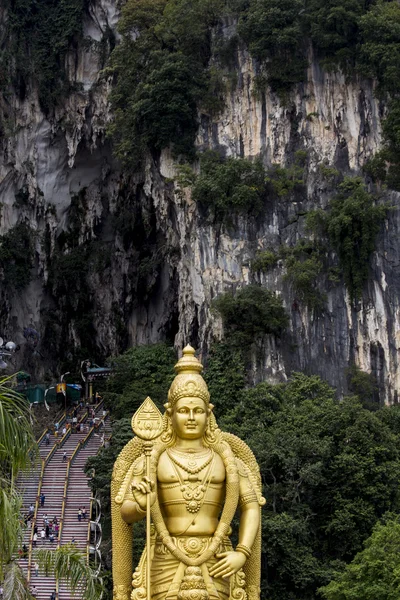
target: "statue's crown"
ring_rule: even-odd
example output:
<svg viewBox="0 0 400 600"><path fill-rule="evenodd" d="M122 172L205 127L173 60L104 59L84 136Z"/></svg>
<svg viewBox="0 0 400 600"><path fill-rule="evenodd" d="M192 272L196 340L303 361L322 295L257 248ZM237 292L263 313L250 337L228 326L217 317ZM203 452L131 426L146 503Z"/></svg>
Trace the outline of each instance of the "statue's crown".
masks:
<svg viewBox="0 0 400 600"><path fill-rule="evenodd" d="M207 386L201 374L203 366L199 360L195 356L195 349L188 344L183 350L183 354L174 367L177 374L169 390L168 397L168 402L172 408L179 399L186 397L194 397L202 399L208 406L210 398Z"/></svg>

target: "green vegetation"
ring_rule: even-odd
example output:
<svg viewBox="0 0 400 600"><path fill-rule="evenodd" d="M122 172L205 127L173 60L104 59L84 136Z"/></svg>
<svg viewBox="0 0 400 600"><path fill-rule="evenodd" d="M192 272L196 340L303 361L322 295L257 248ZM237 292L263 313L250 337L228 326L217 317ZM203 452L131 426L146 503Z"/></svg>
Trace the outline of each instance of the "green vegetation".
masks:
<svg viewBox="0 0 400 600"><path fill-rule="evenodd" d="M248 285L234 294L228 293L219 296L214 302L214 307L221 315L223 322L225 338L235 347L245 349L250 347L253 343L261 340L267 334L280 335L289 322L280 297L266 289L256 285Z"/></svg>
<svg viewBox="0 0 400 600"><path fill-rule="evenodd" d="M320 593L327 600L394 600L399 597L400 591L399 573L400 569L400 524L398 515L388 515L383 521L376 524L371 535L366 541L364 550L358 553L353 560L342 573L337 573L332 581L326 586L320 589Z"/></svg>
<svg viewBox="0 0 400 600"><path fill-rule="evenodd" d="M239 34L247 44L252 55L262 63L266 81L274 91L283 94L294 83L304 80L307 63L305 57L305 43L299 14L304 8L302 0L253 0L245 4L245 9L241 11L238 28Z"/></svg>
<svg viewBox="0 0 400 600"><path fill-rule="evenodd" d="M193 160L193 146L197 128L197 109L204 99L207 105L213 99L213 111L218 110L219 78L208 64L211 53L211 28L218 23L222 5L220 0L173 0L169 2L159 0L155 3L148 0L128 0L123 9L119 27L122 38L121 44L116 47L112 55L111 68L118 79L110 98L115 112L115 121L110 131L114 138L117 155L127 164L135 166L146 150L158 151L171 145L175 156L184 155Z"/></svg>
<svg viewBox="0 0 400 600"><path fill-rule="evenodd" d="M262 271L267 271L272 268L275 267L280 257L275 251L270 250L266 250L257 253L254 259L251 263L251 269L253 272Z"/></svg>
<svg viewBox="0 0 400 600"><path fill-rule="evenodd" d="M361 178L345 178L338 188L339 193L330 203L327 214L320 210L310 212L307 218L308 227L318 233L325 232L332 246L337 253L339 261L351 299L355 301L360 297L364 284L368 277L370 257L375 248L375 241L381 225L387 214L388 209L387 205L377 205L373 196L367 192Z"/></svg>
<svg viewBox="0 0 400 600"><path fill-rule="evenodd" d="M251 265L252 272L261 271L267 271L276 265L279 259L283 260L286 270L285 279L290 282L297 300L304 302L310 309L321 309L325 301L325 296L317 289L317 280L323 269L324 249L318 244L306 239L301 239L294 247L283 246L276 252L268 250L257 254Z"/></svg>
<svg viewBox="0 0 400 600"><path fill-rule="evenodd" d="M256 216L263 210L265 187L265 171L260 161L251 162L245 159L236 159L232 158L224 159L216 152L209 151L201 154L201 171L193 186L192 197L206 208L211 211L217 220L228 219L234 212L245 212Z"/></svg>
<svg viewBox="0 0 400 600"><path fill-rule="evenodd" d="M286 270L285 279L289 281L293 287L297 299L303 302L311 309L318 309L322 308L325 302L325 295L321 293L317 287L317 279L323 269L323 250L316 244L307 240L301 240L293 247L285 247L281 248L281 253L285 258L285 264Z"/></svg>
<svg viewBox="0 0 400 600"><path fill-rule="evenodd" d="M18 92L21 99L25 99L28 88L37 85L41 107L46 113L66 94L71 90L71 84L68 80L66 70L66 55L74 46L82 34L82 25L85 0L64 0L57 2L50 0L7 0L6 4L8 21L7 25L10 47L1 51L0 59L6 66L7 82L11 83Z"/></svg>
<svg viewBox="0 0 400 600"><path fill-rule="evenodd" d="M5 284L10 290L19 291L28 285L31 280L31 271L34 265L33 255L34 249L34 234L30 226L25 223L19 223L2 236L0 236L0 265L3 272L3 279Z"/></svg>
<svg viewBox="0 0 400 600"><path fill-rule="evenodd" d="M295 374L287 384L274 386L262 383L255 387L237 391L226 406L221 407L217 396L212 400L219 408L219 426L245 439L255 453L259 462L267 502L263 512L263 543L262 596L271 600L286 598L293 600L317 599L317 588L328 583L336 571L341 571L361 548L376 522L388 510L399 510L399 502L396 482L400 472L397 423L399 411L397 407L371 412L362 407L357 398L346 398L340 403L336 402L334 390L317 377ZM223 378L228 381L236 367L230 370L228 365ZM347 597L356 599L365 597L355 595Z"/></svg>
<svg viewBox="0 0 400 600"><path fill-rule="evenodd" d="M120 419L129 414L133 414L148 394L161 410L174 375L173 367L176 362L176 355L172 348L163 343L152 345L146 345L133 347L120 356L113 359L114 375L108 382L105 397L106 406L112 408L114 418Z"/></svg>
<svg viewBox="0 0 400 600"><path fill-rule="evenodd" d="M295 153L295 159L294 164L288 167L284 168L274 164L272 170L268 174L266 181L270 186L275 194L279 197L284 197L301 188L304 184L304 167L308 152L300 150Z"/></svg>
<svg viewBox="0 0 400 600"><path fill-rule="evenodd" d="M376 410L379 406L379 391L376 379L370 374L361 370L357 365L353 365L346 370L348 382L349 391L358 396L364 407L370 410Z"/></svg>

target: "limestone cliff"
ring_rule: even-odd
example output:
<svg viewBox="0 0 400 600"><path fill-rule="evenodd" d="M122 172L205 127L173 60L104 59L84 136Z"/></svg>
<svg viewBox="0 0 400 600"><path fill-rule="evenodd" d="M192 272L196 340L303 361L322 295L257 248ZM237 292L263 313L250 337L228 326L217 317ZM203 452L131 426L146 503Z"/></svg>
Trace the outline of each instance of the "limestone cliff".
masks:
<svg viewBox="0 0 400 600"><path fill-rule="evenodd" d="M293 243L304 234L304 214L313 207L325 207L333 192L319 168L322 163L340 168L341 172L357 174L380 145L382 119L385 109L376 98L372 82L354 79L349 83L340 73L325 72L310 55L307 83L295 87L285 105L272 92L256 93L254 83L257 66L244 49L237 53L237 81L226 96L224 111L216 118L199 114L198 147L218 149L230 157L261 157L265 165L288 163L297 149L307 150L306 190L293 201L284 198L270 203L263 217L256 221L238 217L231 226L218 226L202 217L188 189L181 190L175 179L176 168L169 152L164 150L158 162L149 158L144 174L128 177L115 159L105 130L112 117L107 97L113 81L102 73L104 58L99 48L119 20L119 6L117 0L97 0L89 5L84 24L84 40L67 59L68 77L77 87L50 116L42 112L35 88L21 101L16 93L9 95L1 110L8 116L1 141L0 173L1 235L20 222L27 222L34 231L34 259L31 282L15 291L3 284L1 294L0 333L22 345L14 366L31 370L38 377L90 355L99 360L130 345L167 339L180 347L188 341L206 351L211 341L222 334L221 322L211 310L211 301L220 293L256 280L281 295L290 318L290 327L280 340L271 336L264 341L264 359L254 359L254 379L284 380L293 369L320 374L341 391L346 391L345 369L352 361L377 377L387 402L396 401L399 378L400 321L398 265L400 261L398 194L390 193L391 209L372 259L371 277L360 302L353 308L343 282L320 281L327 296L326 308L317 315L300 302L284 277L285 269L281 262L265 276L252 273L249 265L257 250ZM40 343L36 349L23 336L23 328L30 326L40 332ZM77 256L77 242L91 244L87 253ZM68 254L74 258L68 265L64 259Z"/></svg>

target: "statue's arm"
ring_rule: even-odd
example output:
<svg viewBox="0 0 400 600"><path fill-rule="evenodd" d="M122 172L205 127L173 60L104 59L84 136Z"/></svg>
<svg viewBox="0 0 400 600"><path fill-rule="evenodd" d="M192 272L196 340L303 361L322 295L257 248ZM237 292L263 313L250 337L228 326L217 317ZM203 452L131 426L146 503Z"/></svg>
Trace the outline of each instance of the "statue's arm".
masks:
<svg viewBox="0 0 400 600"><path fill-rule="evenodd" d="M241 513L239 527L239 542L238 547L242 546L245 549L251 550L260 526L260 507L258 502L256 493L247 472L239 468L239 504Z"/></svg>
<svg viewBox="0 0 400 600"><path fill-rule="evenodd" d="M231 576L242 568L251 554L253 545L260 525L260 508L255 490L245 467L241 461L238 461L239 481L239 499L241 511L239 529L239 542L235 550L217 554L218 562L213 565L209 572L211 576L218 578L222 577L226 578Z"/></svg>
<svg viewBox="0 0 400 600"><path fill-rule="evenodd" d="M122 503L121 510L121 514L122 518L127 524L131 524L139 521L146 517L146 511L142 511L136 501L128 499Z"/></svg>
<svg viewBox="0 0 400 600"><path fill-rule="evenodd" d="M148 477L144 477L145 468L144 467L144 461L140 460L137 464L131 481L129 485L128 490L121 506L121 515L123 520L128 524L138 522L145 518L146 514L146 509L147 495L151 494L151 504L153 504L155 495L152 490L154 486Z"/></svg>

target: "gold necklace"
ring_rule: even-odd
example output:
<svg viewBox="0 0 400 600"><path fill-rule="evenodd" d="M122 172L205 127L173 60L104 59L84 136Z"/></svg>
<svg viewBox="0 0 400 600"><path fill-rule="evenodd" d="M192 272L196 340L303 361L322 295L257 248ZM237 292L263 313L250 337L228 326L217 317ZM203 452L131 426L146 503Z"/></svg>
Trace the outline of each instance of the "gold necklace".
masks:
<svg viewBox="0 0 400 600"><path fill-rule="evenodd" d="M212 467L214 463L214 453L212 450L210 465L207 471L199 485L195 485L188 483L186 484L183 480L173 461L171 461L173 467L179 480L181 486L182 496L186 503L185 505L188 512L193 514L198 513L203 503L204 498L212 477ZM167 450L169 458L171 458ZM188 479L190 480L190 475Z"/></svg>
<svg viewBox="0 0 400 600"><path fill-rule="evenodd" d="M181 462L178 458L174 457L170 450L172 449L167 449L167 453L171 461L181 468L183 470L193 475L202 471L206 467L210 464L214 456L214 452L212 449L207 459L202 463L199 466L197 462L194 458L189 458L186 464Z"/></svg>

